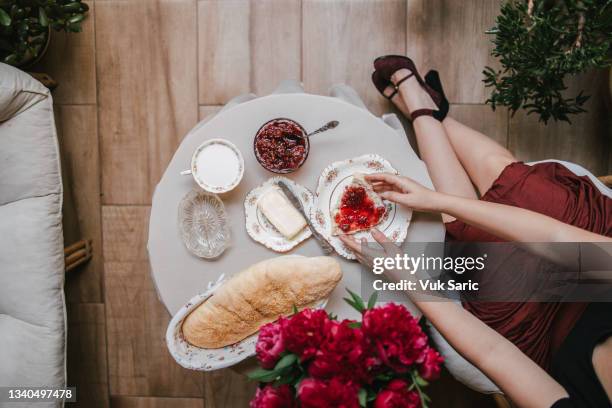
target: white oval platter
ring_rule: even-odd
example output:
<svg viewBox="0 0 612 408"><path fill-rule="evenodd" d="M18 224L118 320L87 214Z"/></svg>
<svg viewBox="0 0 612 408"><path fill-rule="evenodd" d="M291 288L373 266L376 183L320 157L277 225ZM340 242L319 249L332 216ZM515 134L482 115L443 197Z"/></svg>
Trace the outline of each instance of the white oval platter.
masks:
<svg viewBox="0 0 612 408"><path fill-rule="evenodd" d="M340 198L346 186L352 181L353 174L358 173L370 174L375 173L389 173L398 174L397 170L384 158L376 154L367 154L358 157L332 163L324 169L319 178L315 194L315 203L310 214L311 220L316 230L328 240L337 253L347 259L356 259L355 255L344 244L338 237L332 235L332 227L331 212ZM388 201L384 201L387 208L384 218L377 227L381 231L392 241L396 243L402 243L406 237L412 214L412 210ZM369 241L373 240L369 231L362 231L352 235L358 240L365 238Z"/></svg>
<svg viewBox="0 0 612 408"><path fill-rule="evenodd" d="M196 308L212 296L217 289L223 285L225 275L222 274L216 282L210 282L207 289L204 293L196 295L175 314L168 325L166 333L166 342L169 352L178 364L185 368L200 371L212 371L232 366L250 357L255 355L255 348L258 336L258 332L237 343L217 349L207 349L194 346L187 342L182 333L182 325L185 318ZM319 309L326 307L328 299L324 299L316 303L314 308Z"/></svg>

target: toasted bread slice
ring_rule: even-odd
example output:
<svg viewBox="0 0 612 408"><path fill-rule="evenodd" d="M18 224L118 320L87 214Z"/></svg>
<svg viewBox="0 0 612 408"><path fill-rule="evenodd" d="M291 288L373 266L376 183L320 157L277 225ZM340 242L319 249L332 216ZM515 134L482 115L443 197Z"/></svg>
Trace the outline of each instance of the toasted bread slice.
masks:
<svg viewBox="0 0 612 408"><path fill-rule="evenodd" d="M332 227L332 235L353 234L360 231L371 229L380 223L384 217L386 208L382 200L365 179L363 173L355 173L350 184L346 186L343 192L331 213Z"/></svg>

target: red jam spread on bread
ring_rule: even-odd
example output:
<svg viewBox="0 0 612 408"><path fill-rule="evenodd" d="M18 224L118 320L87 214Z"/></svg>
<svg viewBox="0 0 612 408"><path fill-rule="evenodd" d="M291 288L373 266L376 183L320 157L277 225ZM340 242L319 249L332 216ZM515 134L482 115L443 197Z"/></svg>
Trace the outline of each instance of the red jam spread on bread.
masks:
<svg viewBox="0 0 612 408"><path fill-rule="evenodd" d="M385 206L376 206L374 202L368 195L364 187L356 186L350 186L345 189L342 197L340 206L334 221L342 231L346 233L357 230L362 230L370 228L378 224L385 213Z"/></svg>

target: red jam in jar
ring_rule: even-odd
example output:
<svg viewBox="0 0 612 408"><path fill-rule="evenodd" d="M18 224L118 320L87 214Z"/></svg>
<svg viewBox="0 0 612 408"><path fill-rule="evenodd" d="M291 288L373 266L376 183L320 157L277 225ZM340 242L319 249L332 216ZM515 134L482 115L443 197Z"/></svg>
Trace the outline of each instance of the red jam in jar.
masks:
<svg viewBox="0 0 612 408"><path fill-rule="evenodd" d="M287 119L275 119L266 123L260 128L255 137L254 146L256 158L263 167L270 171L278 173L288 173L293 171L300 167L305 161L307 157L309 149L309 140L303 136L307 135L304 130L297 122Z"/></svg>
<svg viewBox="0 0 612 408"><path fill-rule="evenodd" d="M352 186L346 188L342 196L339 210L336 214L334 221L343 232L348 232L367 229L376 225L385 214L385 207L381 206L377 207L372 199L368 196L364 187L356 187Z"/></svg>

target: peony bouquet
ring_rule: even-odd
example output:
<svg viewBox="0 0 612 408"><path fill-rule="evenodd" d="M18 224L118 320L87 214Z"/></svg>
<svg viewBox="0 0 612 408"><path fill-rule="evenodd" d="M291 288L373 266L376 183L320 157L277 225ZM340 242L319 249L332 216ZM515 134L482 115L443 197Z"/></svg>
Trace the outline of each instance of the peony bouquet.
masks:
<svg viewBox="0 0 612 408"><path fill-rule="evenodd" d="M292 407L311 408L332 407L353 408L365 407L384 408L407 407L426 407L429 400L422 388L439 376L443 359L438 352L428 345L428 338L417 321L404 306L391 303L375 308L376 294L366 304L359 296L349 291L350 298L344 299L361 313L363 321L339 320L322 310L305 309L292 315L261 327L256 348L257 359L262 367L250 373L249 378L260 382L260 386L250 404L250 408L277 408Z"/></svg>

